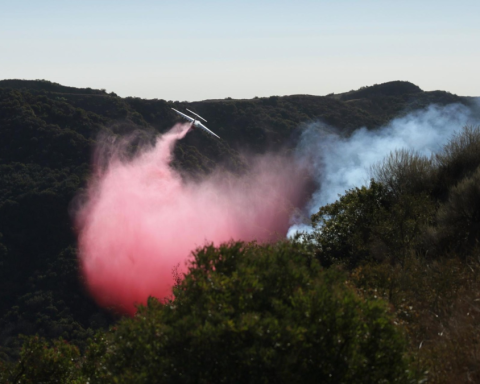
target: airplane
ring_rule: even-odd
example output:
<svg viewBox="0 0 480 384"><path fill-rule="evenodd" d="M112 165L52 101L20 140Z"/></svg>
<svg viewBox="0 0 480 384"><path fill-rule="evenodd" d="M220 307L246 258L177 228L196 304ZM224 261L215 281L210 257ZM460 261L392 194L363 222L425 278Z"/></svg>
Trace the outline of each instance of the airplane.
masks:
<svg viewBox="0 0 480 384"><path fill-rule="evenodd" d="M191 128L193 129L196 127L202 128L204 130L208 133L220 139L221 138L210 130L197 119L191 117L173 108L170 108L173 110L178 114L180 115L191 122ZM199 118L204 121L207 122L207 120L202 117L194 112L188 109L186 110Z"/></svg>

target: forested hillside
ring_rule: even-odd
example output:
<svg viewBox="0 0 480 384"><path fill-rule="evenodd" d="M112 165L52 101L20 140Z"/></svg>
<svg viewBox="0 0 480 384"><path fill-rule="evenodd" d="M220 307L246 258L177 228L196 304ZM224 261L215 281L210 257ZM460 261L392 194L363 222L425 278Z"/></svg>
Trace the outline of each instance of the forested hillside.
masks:
<svg viewBox="0 0 480 384"><path fill-rule="evenodd" d="M409 382L429 370L437 383L446 378L462 381L469 367L479 362L476 356L478 275L479 195L480 135L478 129L468 128L432 160L405 152L395 153L378 167L370 186L348 191L335 203L324 207L312 218L318 229L302 241L268 246L234 243L223 247L224 259L211 247L197 252L189 277L175 286L177 300L163 305L152 300L137 318L122 320L116 330L105 333L111 348L96 333L119 321L116 315L98 307L87 294L79 277L76 255L76 237L71 215L76 197L86 186L96 142L105 134L122 136L134 133L147 142L172 127L178 119L170 108L193 110L208 119L208 126L223 139L219 141L201 132L187 135L175 148L174 168L199 178L221 165L235 172L242 170L244 153L261 153L274 150L293 150L306 123L319 120L335 127L346 135L363 126L373 131L392 119L432 104L471 103L469 99L443 92L425 92L409 82L391 82L336 95L320 96L298 95L240 100L227 99L192 102L123 98L103 90L79 89L44 81L0 80L0 361L0 378L7 382L27 382L40 373L65 378L63 382L92 378L109 383L113 374L121 382L149 382L159 369L169 378L166 382L194 382L202 371L203 382L224 382L231 367L242 362L243 382L258 376L257 382L294 382L295 378L318 374L313 365L326 363L324 382L355 382L353 377L365 377L364 382L394 381ZM325 312L314 314L335 328L337 340L345 340L346 349L338 350L334 340L323 340L310 320L298 320L299 312L311 314L323 307ZM201 285L205 297L211 296L229 310L216 312L205 303L194 281L213 278L220 288L212 291ZM71 343L44 350L42 338L53 340L61 337ZM244 289L256 290L259 284L266 290L248 305ZM13 364L20 357L21 335L38 335L41 339L30 339L22 353L22 363ZM356 369L343 376L328 378L328 369L344 370L353 365ZM226 351L219 339L226 338L238 347L236 356ZM217 316L212 329L199 327L210 312ZM136 361L138 348L152 348L145 361ZM198 306L196 318L176 307ZM320 349L339 357L330 361L316 355ZM472 366L468 377L480 378L480 370ZM238 283L233 268L245 274L243 283ZM173 365L187 365L192 371L177 372ZM159 366L149 364L167 349ZM450 366L439 369L439 361L448 357ZM285 278L284 290L279 290L274 281ZM156 332L166 336L151 346ZM70 367L63 356L82 363ZM453 351L463 345L464 349L452 361ZM212 355L204 354L203 342L211 348ZM176 350L178 344L189 350L184 355ZM254 316L268 311L260 324ZM195 325L200 330L193 335L186 331ZM228 289L239 298L221 295ZM301 345L310 339L309 350L302 350ZM275 336L264 333L278 326ZM390 352L380 357L376 348ZM270 297L278 295L278 302L270 302ZM360 337L364 342L349 342ZM224 267L225 275L216 275ZM337 323L344 314L346 321Z"/></svg>

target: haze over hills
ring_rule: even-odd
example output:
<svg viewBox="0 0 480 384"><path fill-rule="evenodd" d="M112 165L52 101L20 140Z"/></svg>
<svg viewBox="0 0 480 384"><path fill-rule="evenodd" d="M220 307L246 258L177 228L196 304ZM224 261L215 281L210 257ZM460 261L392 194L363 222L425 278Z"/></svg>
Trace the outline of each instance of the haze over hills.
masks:
<svg viewBox="0 0 480 384"><path fill-rule="evenodd" d="M397 81L366 87L353 91L325 96L297 95L236 100L230 99L183 102L158 99L122 98L102 90L72 88L43 80L1 80L0 85L0 350L0 358L9 359L18 357L19 334L37 334L50 338L63 337L81 346L94 331L113 322L112 316L94 303L79 281L75 247L76 237L69 211L75 208L75 196L86 187L94 150L99 140L106 135L117 137L134 134L137 139L131 142L132 153L144 143L152 142L157 134L165 132L179 120L171 108L190 109L208 119L207 126L223 139L217 140L200 132L189 133L175 148L174 168L199 179L221 165L233 172L241 172L245 165L245 156L273 151L293 152L307 123L318 122L334 127L346 137L358 129L376 130L394 119L434 104L441 106L456 103L467 106L473 105L472 98L454 95L443 91L425 92L412 83Z"/></svg>

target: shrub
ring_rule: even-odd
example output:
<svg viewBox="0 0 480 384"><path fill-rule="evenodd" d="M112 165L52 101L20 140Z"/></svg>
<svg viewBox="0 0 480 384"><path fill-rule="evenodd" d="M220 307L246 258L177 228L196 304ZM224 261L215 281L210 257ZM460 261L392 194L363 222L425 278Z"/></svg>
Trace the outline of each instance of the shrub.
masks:
<svg viewBox="0 0 480 384"><path fill-rule="evenodd" d="M412 377L404 352L406 346L402 336L393 324L383 303L377 300L364 300L345 284L345 276L334 269L323 271L313 256L308 254L302 244L283 242L272 246L240 243L232 243L216 248L208 246L196 252L187 275L174 290L175 299L162 304L151 298L146 307L141 307L135 317L121 322L114 333L103 362L106 368L102 379L106 382L114 377L116 383L240 383L289 383L293 382L354 383L409 382Z"/></svg>
<svg viewBox="0 0 480 384"><path fill-rule="evenodd" d="M312 216L312 224L315 230L312 235L305 235L305 239L314 243L317 248L317 254L322 264L328 266L341 260L352 266L366 259L370 253L370 242L373 232L380 222L380 210L389 203L386 188L381 184L372 181L369 187L356 188L349 190L334 203L321 207L317 213Z"/></svg>
<svg viewBox="0 0 480 384"><path fill-rule="evenodd" d="M454 135L450 141L436 157L436 161L439 173L440 192L446 193L447 190L465 177L471 176L480 164L480 127L470 127L466 126L460 133Z"/></svg>
<svg viewBox="0 0 480 384"><path fill-rule="evenodd" d="M82 381L77 381L79 372L78 367L79 350L74 346L69 344L63 340L56 340L51 345L41 338L37 337L31 337L25 339L22 349L19 362L14 365L4 365L4 370L0 365L0 377L3 383L22 383L26 384L49 383L64 383L66 384L79 383Z"/></svg>
<svg viewBox="0 0 480 384"><path fill-rule="evenodd" d="M424 242L429 245L431 250L438 252L441 250L458 251L465 251L470 250L477 245L480 235L480 166L471 177L467 177L460 181L459 184L450 188L448 200L438 208L436 216L437 225L427 229Z"/></svg>
<svg viewBox="0 0 480 384"><path fill-rule="evenodd" d="M417 246L417 237L424 225L430 222L434 213L434 204L426 194L403 194L396 196L384 185L372 180L369 187L354 188L348 191L334 203L321 207L317 214L312 215L312 220L315 230L312 234L303 236L306 241L312 241L317 248L317 254L323 265L329 265L339 261L353 267L363 262L374 259L378 261L386 259L402 260L412 247Z"/></svg>
<svg viewBox="0 0 480 384"><path fill-rule="evenodd" d="M372 166L371 170L373 177L376 181L381 183L385 186L397 197L403 194L412 194L426 192L430 192L435 179L435 169L432 159L419 155L412 151L403 149L394 151L382 161Z"/></svg>

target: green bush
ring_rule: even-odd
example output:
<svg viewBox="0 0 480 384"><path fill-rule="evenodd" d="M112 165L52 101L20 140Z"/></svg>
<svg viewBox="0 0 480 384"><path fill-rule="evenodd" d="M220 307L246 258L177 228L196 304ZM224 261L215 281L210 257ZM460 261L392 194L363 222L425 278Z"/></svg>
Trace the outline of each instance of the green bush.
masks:
<svg viewBox="0 0 480 384"><path fill-rule="evenodd" d="M381 212L389 202L388 191L383 185L372 180L369 187L354 188L349 190L334 203L321 207L317 213L312 216L312 224L315 230L312 234L305 235L305 241L313 243L317 248L317 256L323 265L328 266L339 261L343 261L352 266L370 257L370 243L373 235L381 220Z"/></svg>
<svg viewBox="0 0 480 384"><path fill-rule="evenodd" d="M468 251L477 246L480 235L480 166L471 177L465 177L456 185L450 188L447 201L439 207L436 216L436 226L432 226L427 229L424 242L429 245L432 250L439 253L443 250L462 252Z"/></svg>
<svg viewBox="0 0 480 384"><path fill-rule="evenodd" d="M284 243L268 246L240 243L227 244L217 248L208 246L196 252L187 274L174 290L175 299L162 304L151 298L146 307L141 307L134 318L122 321L115 330L102 361L96 363L99 368L92 373L99 382L134 383L289 383L295 382L350 383L374 383L409 382L412 377L407 360L404 356L406 346L402 336L392 323L383 302L364 300L345 284L345 276L334 269L323 271L315 257L307 253L302 243Z"/></svg>
<svg viewBox="0 0 480 384"><path fill-rule="evenodd" d="M480 164L480 127L470 127L466 126L460 133L456 134L436 157L436 161L439 174L439 185L440 191L445 195L449 188L455 185L464 178L472 175Z"/></svg>
<svg viewBox="0 0 480 384"><path fill-rule="evenodd" d="M385 185L372 180L369 187L356 188L349 190L335 202L320 208L318 212L312 216L312 221L315 231L311 234L304 235L305 241L312 242L317 249L317 255L322 264L327 266L338 262L345 263L351 268L366 261L391 259L395 261L401 261L409 252L411 248L417 246L418 236L424 225L432 220L434 213L434 205L430 198L425 193L417 194L401 194L397 196Z"/></svg>
<svg viewBox="0 0 480 384"><path fill-rule="evenodd" d="M14 384L21 383L26 384L49 383L56 383L65 384L80 383L78 365L79 353L79 349L63 340L56 340L51 345L41 338L37 337L31 337L26 339L23 345L19 361L16 365L6 364L0 365L0 378L2 383L10 383Z"/></svg>
<svg viewBox="0 0 480 384"><path fill-rule="evenodd" d="M430 192L435 180L436 174L433 160L418 154L412 151L403 149L394 151L382 161L372 166L372 173L373 177L376 181L381 183L385 186L397 197L407 193L407 194L426 192Z"/></svg>

